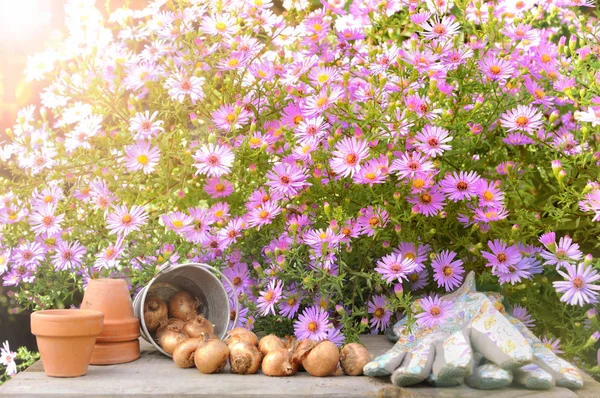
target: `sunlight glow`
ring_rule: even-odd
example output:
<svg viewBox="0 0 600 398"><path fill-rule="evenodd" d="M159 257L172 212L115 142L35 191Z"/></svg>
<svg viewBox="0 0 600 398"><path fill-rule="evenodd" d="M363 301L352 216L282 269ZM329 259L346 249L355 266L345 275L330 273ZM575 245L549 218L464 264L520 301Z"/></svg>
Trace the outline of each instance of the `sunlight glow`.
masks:
<svg viewBox="0 0 600 398"><path fill-rule="evenodd" d="M49 23L51 15L44 6L48 4L48 1L36 0L4 0L0 2L0 35L3 39L12 41L22 39L31 34L39 27Z"/></svg>

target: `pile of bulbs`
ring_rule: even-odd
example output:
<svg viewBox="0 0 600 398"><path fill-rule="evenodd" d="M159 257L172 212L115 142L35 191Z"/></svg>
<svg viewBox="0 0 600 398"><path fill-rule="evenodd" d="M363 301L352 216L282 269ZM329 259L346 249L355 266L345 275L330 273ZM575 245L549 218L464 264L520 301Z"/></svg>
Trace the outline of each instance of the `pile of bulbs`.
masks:
<svg viewBox="0 0 600 398"><path fill-rule="evenodd" d="M197 338L189 338L183 341L176 346L173 353L173 359L178 366L185 368L196 366L199 371L206 374L217 373L223 370L229 360L231 372L237 374L256 374L260 368L266 376L293 376L302 368L312 376L322 377L337 374L342 371L347 375L361 375L364 365L371 360L371 355L364 346L356 343L347 344L341 350L333 343L327 340L319 342L311 340L304 340L298 341L292 337L280 338L272 334L264 337L259 340L254 333L244 328L236 328L228 332L225 342L207 335Z"/></svg>
<svg viewBox="0 0 600 398"><path fill-rule="evenodd" d="M168 302L154 296L148 297L144 305L144 320L147 328L164 351L172 356L175 363L182 368L190 368L194 366L201 372L206 374L217 373L224 369L228 360L233 374L256 374L260 368L264 374L270 376L293 376L302 368L312 376L322 377L342 373L353 376L362 375L363 367L373 358L365 347L357 343L346 344L341 350L333 343L327 340L319 342L308 340L298 341L292 337L280 338L272 334L259 339L253 332L241 327L230 330L225 341L221 341L214 332L214 325L198 312L199 300L183 289L171 297Z"/></svg>

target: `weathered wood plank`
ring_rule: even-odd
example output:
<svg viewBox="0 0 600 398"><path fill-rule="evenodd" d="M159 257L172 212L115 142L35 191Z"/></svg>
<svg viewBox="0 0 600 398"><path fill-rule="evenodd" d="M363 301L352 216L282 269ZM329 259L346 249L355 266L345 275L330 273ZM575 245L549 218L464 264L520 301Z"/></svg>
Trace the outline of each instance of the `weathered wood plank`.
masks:
<svg viewBox="0 0 600 398"><path fill-rule="evenodd" d="M588 377L585 388L576 393L562 388L539 392L513 387L495 391L481 391L462 386L442 389L425 386L418 386L410 388L399 388L392 385L388 378L378 378L338 376L325 378L310 377L306 372L287 378L272 378L262 375L237 375L226 372L215 375L203 375L195 369L180 369L168 358L154 350L149 344L142 342L142 358L129 364L106 366L90 366L88 376L70 379L49 378L44 375L41 361L24 371L0 388L0 396L23 397L102 397L119 395L148 397L153 396L175 397L180 396L203 397L260 397L269 396L290 398L312 396L335 397L424 397L449 398L453 397L474 398L504 398L515 397L548 398L567 398L571 397L600 398L600 384ZM373 355L380 355L393 345L383 336L369 336L363 336L363 342Z"/></svg>

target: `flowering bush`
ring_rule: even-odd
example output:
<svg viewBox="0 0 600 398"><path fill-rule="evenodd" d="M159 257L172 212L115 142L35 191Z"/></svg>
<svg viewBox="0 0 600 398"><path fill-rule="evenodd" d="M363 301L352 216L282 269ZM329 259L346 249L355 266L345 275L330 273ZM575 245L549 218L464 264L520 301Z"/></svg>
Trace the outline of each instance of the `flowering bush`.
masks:
<svg viewBox="0 0 600 398"><path fill-rule="evenodd" d="M75 305L87 280L103 276L127 278L134 291L147 282L162 264L201 261L220 267L233 283L241 303L239 324L313 339L354 340L361 331L381 332L400 316L431 324L452 313L452 306L437 297L459 285L468 271L476 272L479 289L500 291L514 314L546 339L547 344L584 368L595 370L597 280L600 209L599 159L600 91L600 23L590 15L590 0L411 1L331 0L317 6L303 0L284 0L285 13L274 11L271 0L218 1L155 0L143 10L117 9L106 22L90 0L75 0L66 4L67 39L31 58L26 77L51 82L41 94L42 108L25 107L0 150L0 158L11 177L4 179L0 215L2 232L0 272L6 285L19 286L15 298L22 308L34 309ZM420 314L410 313L414 295L431 295Z"/></svg>

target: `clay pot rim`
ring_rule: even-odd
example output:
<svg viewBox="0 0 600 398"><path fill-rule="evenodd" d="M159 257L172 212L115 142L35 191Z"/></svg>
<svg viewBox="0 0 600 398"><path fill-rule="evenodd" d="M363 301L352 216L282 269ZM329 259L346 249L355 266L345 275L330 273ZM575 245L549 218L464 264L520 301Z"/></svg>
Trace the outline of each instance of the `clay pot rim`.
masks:
<svg viewBox="0 0 600 398"><path fill-rule="evenodd" d="M34 312L30 315L37 317L42 317L46 319L54 318L57 319L84 319L103 318L104 314L100 311L80 309L48 309Z"/></svg>
<svg viewBox="0 0 600 398"><path fill-rule="evenodd" d="M91 281L104 283L107 284L120 284L125 283L126 285L126 281L124 279L114 278L98 278L96 279L91 279Z"/></svg>

